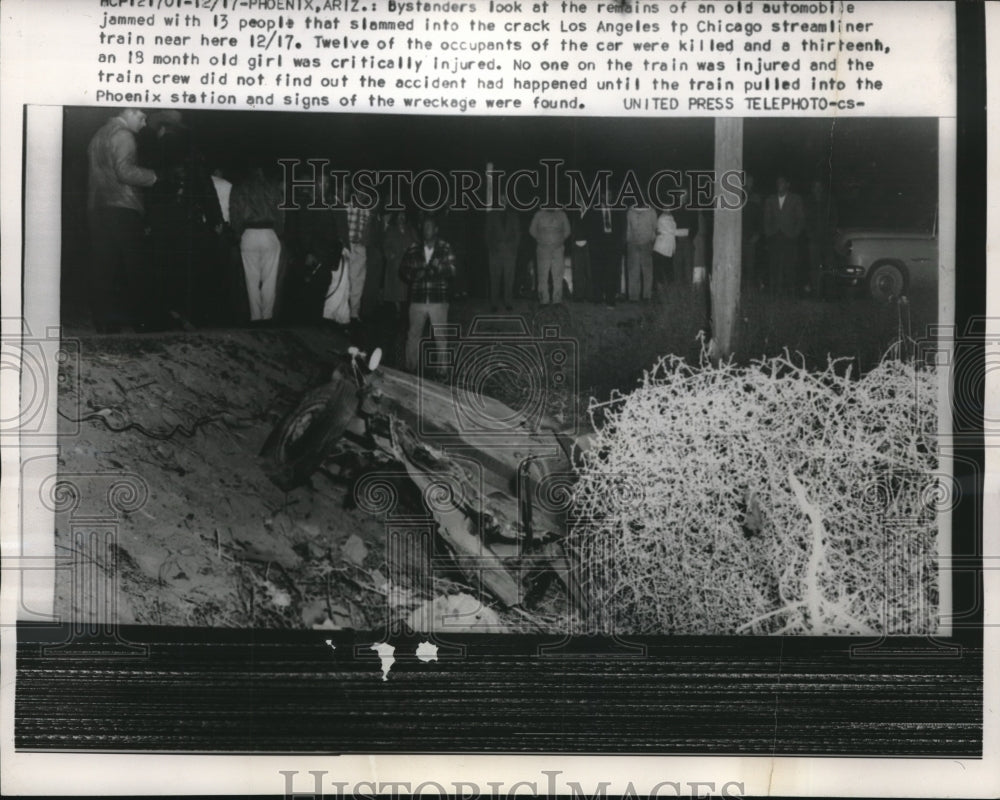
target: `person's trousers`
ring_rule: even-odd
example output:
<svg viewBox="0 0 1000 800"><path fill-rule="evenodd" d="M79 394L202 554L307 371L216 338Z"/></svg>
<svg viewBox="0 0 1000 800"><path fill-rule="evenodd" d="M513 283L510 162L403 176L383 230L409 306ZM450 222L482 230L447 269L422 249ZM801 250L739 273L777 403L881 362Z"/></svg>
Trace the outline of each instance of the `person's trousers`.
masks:
<svg viewBox="0 0 1000 800"><path fill-rule="evenodd" d="M822 271L824 259L824 247L823 243L811 239L808 244L808 269L807 284L811 290L818 293L822 291Z"/></svg>
<svg viewBox="0 0 1000 800"><path fill-rule="evenodd" d="M693 243L690 237L677 237L674 258L674 275L677 281L682 286L690 287L693 283L694 248Z"/></svg>
<svg viewBox="0 0 1000 800"><path fill-rule="evenodd" d="M281 252L281 242L272 228L251 228L244 231L241 238L240 248L246 282L251 320L267 320L273 318Z"/></svg>
<svg viewBox="0 0 1000 800"><path fill-rule="evenodd" d="M571 259L573 279L573 299L583 301L592 299L594 294L591 269L590 250L588 245L580 246L574 243L571 247Z"/></svg>
<svg viewBox="0 0 1000 800"><path fill-rule="evenodd" d="M489 261L491 285L491 300L496 306L503 302L509 305L513 298L513 290L516 261L516 251L509 249L490 249L489 254Z"/></svg>
<svg viewBox="0 0 1000 800"><path fill-rule="evenodd" d="M780 292L790 291L795 288L798 257L799 255L797 241L779 233L772 236L768 239L769 275L769 284L771 291Z"/></svg>
<svg viewBox="0 0 1000 800"><path fill-rule="evenodd" d="M419 369L440 367L444 366L444 356L447 344L445 338L438 336L434 336L434 343L438 357L431 362L422 364L420 359L422 335L425 324L429 319L432 337L435 326L446 325L448 318L448 303L411 303L409 310L409 323L405 349L405 364L408 371L420 374Z"/></svg>
<svg viewBox="0 0 1000 800"><path fill-rule="evenodd" d="M598 301L602 301L614 305L618 291L621 255L617 246L612 242L591 241L588 245L591 252L591 267L593 279L595 296Z"/></svg>
<svg viewBox="0 0 1000 800"><path fill-rule="evenodd" d="M674 279L673 272L673 257L664 255L654 251L652 255L653 265L653 275L654 287L658 287L657 291L659 291L667 284L672 283Z"/></svg>
<svg viewBox="0 0 1000 800"><path fill-rule="evenodd" d="M348 259L348 272L350 283L350 297L349 302L351 319L359 319L367 271L367 247L363 244L351 243Z"/></svg>
<svg viewBox="0 0 1000 800"><path fill-rule="evenodd" d="M236 324L244 324L249 318L249 298L240 247L241 237L230 231L229 239L226 245L226 251L224 255L227 273L227 321Z"/></svg>
<svg viewBox="0 0 1000 800"><path fill-rule="evenodd" d="M626 254L628 290L628 297L630 301L646 300L651 299L652 295L653 266L652 261L652 242L645 244L628 244Z"/></svg>
<svg viewBox="0 0 1000 800"><path fill-rule="evenodd" d="M543 305L550 302L559 303L562 299L562 290L564 267L564 247L560 245L555 247L539 245L536 250L537 283L539 299ZM550 297L549 284L550 276L552 280Z"/></svg>
<svg viewBox="0 0 1000 800"><path fill-rule="evenodd" d="M366 315L371 314L382 304L383 287L385 276L385 261L380 248L375 246L366 248L366 255L365 276L360 307L361 311Z"/></svg>
<svg viewBox="0 0 1000 800"><path fill-rule="evenodd" d="M92 248L90 289L92 311L95 325L99 331L125 323L147 322L150 304L149 277L144 251L143 222L139 211L117 207L102 207L92 211L89 222Z"/></svg>
<svg viewBox="0 0 1000 800"><path fill-rule="evenodd" d="M214 235L211 229L204 225L191 223L183 227L183 235L174 239L185 244L175 249L175 254L172 260L174 265L174 278L172 282L172 293L165 298L170 300L167 308L180 314L186 320L199 325L204 325L215 319L222 304L222 294L220 289L221 273L219 262L215 259L216 247Z"/></svg>

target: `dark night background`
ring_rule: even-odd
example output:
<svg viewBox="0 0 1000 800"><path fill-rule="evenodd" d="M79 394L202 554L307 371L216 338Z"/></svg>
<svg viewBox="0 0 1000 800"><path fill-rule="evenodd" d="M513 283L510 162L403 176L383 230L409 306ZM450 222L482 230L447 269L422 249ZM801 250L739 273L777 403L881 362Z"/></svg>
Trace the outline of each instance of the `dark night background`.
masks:
<svg viewBox="0 0 1000 800"><path fill-rule="evenodd" d="M616 174L628 169L647 174L660 169L712 169L714 142L713 119L671 118L501 117L332 114L295 112L183 110L183 117L211 166L219 166L231 180L251 164L269 164L280 158L328 158L336 169L483 169L489 160L499 169L537 168L540 158L563 158L569 167L583 170L612 169ZM757 177L757 190L768 193L778 172L789 174L794 190L803 194L812 178L823 178L836 194L842 226L931 228L937 200L937 120L929 118L799 119L746 119L744 135L744 167ZM86 180L86 147L91 136L117 108L65 108L64 141L64 193L69 203L81 202Z"/></svg>
<svg viewBox="0 0 1000 800"><path fill-rule="evenodd" d="M610 169L616 177L631 169L642 179L658 170L709 170L713 168L714 120L707 118L505 117L396 115L253 111L183 110L183 119L210 168L220 167L225 177L236 182L250 166L261 165L279 176L278 158L328 159L333 169L484 170L487 161L508 172L520 168L540 170L540 158L562 158L567 168L584 171ZM782 172L792 181L793 192L806 193L813 178L829 184L838 207L840 227L883 227L929 231L934 224L937 201L938 143L936 118L763 118L744 120L744 169L755 175L757 192L772 193L775 177ZM68 107L64 109L63 153L63 311L70 311L85 294L88 245L85 208L88 140L117 109L113 107ZM143 140L153 135L149 129L140 134L140 157Z"/></svg>

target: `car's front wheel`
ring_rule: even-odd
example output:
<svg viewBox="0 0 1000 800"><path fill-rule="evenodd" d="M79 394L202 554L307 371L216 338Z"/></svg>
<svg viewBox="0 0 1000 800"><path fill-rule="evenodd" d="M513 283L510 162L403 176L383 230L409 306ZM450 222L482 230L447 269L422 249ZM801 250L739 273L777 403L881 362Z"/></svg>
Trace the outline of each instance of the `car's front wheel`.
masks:
<svg viewBox="0 0 1000 800"><path fill-rule="evenodd" d="M266 471L273 482L283 490L288 491L306 482L311 474L318 468L356 415L359 400L356 386L347 378L336 376L330 383L316 388L307 393L295 408L283 417L270 434L261 451Z"/></svg>
<svg viewBox="0 0 1000 800"><path fill-rule="evenodd" d="M906 286L906 277L901 266L891 262L880 262L871 269L868 279L868 289L870 297L880 302L889 302L898 298L904 293Z"/></svg>

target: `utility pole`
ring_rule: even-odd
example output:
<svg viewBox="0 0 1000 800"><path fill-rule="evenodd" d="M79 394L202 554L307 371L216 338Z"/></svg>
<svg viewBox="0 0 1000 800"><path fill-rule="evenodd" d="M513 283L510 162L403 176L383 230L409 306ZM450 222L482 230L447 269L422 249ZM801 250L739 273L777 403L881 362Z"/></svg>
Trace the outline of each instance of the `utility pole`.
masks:
<svg viewBox="0 0 1000 800"><path fill-rule="evenodd" d="M719 208L718 201L714 211L713 254L713 266L711 279L712 353L719 358L728 358L735 349L740 307L742 238L742 209ZM715 118L715 147L714 166L717 183L727 171L742 171L743 149L743 120L739 118Z"/></svg>

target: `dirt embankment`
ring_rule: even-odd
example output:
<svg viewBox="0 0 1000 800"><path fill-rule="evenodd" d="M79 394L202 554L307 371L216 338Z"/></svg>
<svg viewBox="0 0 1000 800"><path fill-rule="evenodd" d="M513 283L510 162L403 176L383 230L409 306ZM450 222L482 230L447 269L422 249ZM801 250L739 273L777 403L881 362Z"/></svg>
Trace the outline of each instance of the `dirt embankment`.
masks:
<svg viewBox="0 0 1000 800"><path fill-rule="evenodd" d="M384 603L377 602L384 548L382 524L356 509L345 508L346 487L317 474L312 484L286 494L271 483L258 465L257 454L277 418L309 387L325 380L342 341L322 331L293 333L275 330L171 334L154 337L94 337L81 339L81 362L68 364L59 403L61 436L59 462L60 480L80 497L73 507L57 513L56 551L69 561L75 551L96 560L103 579L117 582L117 620L126 623L215 626L308 626L316 624L370 629L381 624ZM119 506L112 554L79 546L88 529L85 518L109 513L109 498ZM57 611L77 620L95 615L93 592L62 579L56 587Z"/></svg>

